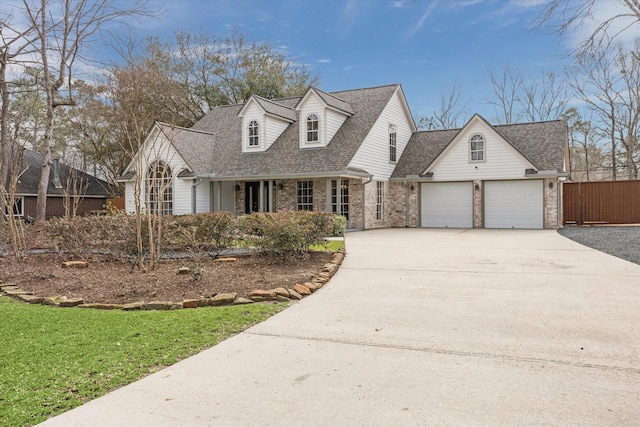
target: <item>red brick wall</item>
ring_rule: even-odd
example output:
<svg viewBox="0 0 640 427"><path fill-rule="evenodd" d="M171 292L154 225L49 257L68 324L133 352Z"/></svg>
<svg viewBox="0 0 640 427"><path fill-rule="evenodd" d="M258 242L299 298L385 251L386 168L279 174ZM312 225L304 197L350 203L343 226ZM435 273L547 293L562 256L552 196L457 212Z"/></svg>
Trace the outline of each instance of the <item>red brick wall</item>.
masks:
<svg viewBox="0 0 640 427"><path fill-rule="evenodd" d="M77 210L77 215L82 215L87 212L92 211L100 211L106 208L106 199L100 198L84 198L80 203ZM47 201L46 217L64 216L65 212L64 205L64 199L61 197L49 197ZM36 214L36 196L24 196L24 215L35 218Z"/></svg>

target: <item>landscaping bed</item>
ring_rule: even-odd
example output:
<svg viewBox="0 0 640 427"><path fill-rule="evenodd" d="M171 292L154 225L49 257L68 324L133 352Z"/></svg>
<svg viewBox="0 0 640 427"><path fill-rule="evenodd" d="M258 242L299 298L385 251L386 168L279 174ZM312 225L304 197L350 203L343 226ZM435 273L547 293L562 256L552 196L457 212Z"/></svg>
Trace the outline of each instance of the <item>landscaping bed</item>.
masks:
<svg viewBox="0 0 640 427"><path fill-rule="evenodd" d="M238 297L249 298L252 291L279 288L291 289L295 285L311 281L333 257L333 253L313 251L305 258L275 264L268 259L255 255L238 256L224 262L208 257L164 259L157 263L152 271L142 271L125 260L115 260L98 254L87 259L87 268L63 268L64 256L56 254L29 255L26 260L18 261L11 257L0 258L3 283L15 285L22 290L43 297L56 297L63 296L69 299L82 298L86 303L128 304L138 302L163 301L181 302L185 300L209 298L219 294L236 293ZM178 274L181 267L190 268L183 274Z"/></svg>
<svg viewBox="0 0 640 427"><path fill-rule="evenodd" d="M568 226L557 231L565 237L584 245L637 264L640 264L640 226Z"/></svg>

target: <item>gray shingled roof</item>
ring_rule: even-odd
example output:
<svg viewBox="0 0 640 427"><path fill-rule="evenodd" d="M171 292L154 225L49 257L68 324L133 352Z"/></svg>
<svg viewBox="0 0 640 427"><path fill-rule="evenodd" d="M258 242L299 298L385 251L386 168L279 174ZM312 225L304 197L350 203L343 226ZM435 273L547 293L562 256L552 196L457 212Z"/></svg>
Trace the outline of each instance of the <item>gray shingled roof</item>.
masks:
<svg viewBox="0 0 640 427"><path fill-rule="evenodd" d="M354 112L352 107L349 103L342 99L334 95L320 90L316 88L313 88L316 92L328 106L332 107L345 112L349 114L353 114Z"/></svg>
<svg viewBox="0 0 640 427"><path fill-rule="evenodd" d="M54 171L52 166L47 191L48 195L62 196L64 193L67 181L71 176L73 171L76 175L76 190L78 194L83 194L87 197L109 197L117 193L116 189L108 183L93 176L76 169L70 167L63 163L59 163L58 171L60 182L62 188L58 187L54 184ZM42 155L25 147L23 155L23 174L20 176L17 191L21 195L33 195L37 194L38 185L41 173L42 161Z"/></svg>
<svg viewBox="0 0 640 427"><path fill-rule="evenodd" d="M294 109L292 108L278 103L261 97L253 94L253 97L256 101L267 113L280 117L284 118L292 122L296 121L296 114Z"/></svg>
<svg viewBox="0 0 640 427"><path fill-rule="evenodd" d="M567 139L567 132L566 123L560 120L542 122L492 126L498 133L510 143L524 156L540 170L549 170L562 171L564 167L565 144ZM460 129L448 130L424 131L414 133L402 155L391 178L401 178L412 175L418 175L426 170L455 137L459 133Z"/></svg>
<svg viewBox="0 0 640 427"><path fill-rule="evenodd" d="M182 129L174 131L173 142L176 148L194 172L200 176L210 174L221 177L234 177L272 175L305 174L345 171L348 165L373 125L399 86L395 84L386 86L337 92L332 94L337 99L341 99L353 108L353 115L347 119L332 139L326 148L299 149L299 124L295 121L281 134L267 151L258 153L242 153L241 128L242 120L237 115L243 105L235 105L216 107L190 129ZM291 108L299 101L301 97L277 99L277 104Z"/></svg>

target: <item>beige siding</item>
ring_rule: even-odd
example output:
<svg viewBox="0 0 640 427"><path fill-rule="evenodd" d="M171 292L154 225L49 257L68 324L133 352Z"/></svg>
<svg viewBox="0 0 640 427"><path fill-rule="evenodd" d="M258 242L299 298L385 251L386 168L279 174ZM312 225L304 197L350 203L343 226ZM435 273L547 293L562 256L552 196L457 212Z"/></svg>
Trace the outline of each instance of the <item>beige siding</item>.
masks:
<svg viewBox="0 0 640 427"><path fill-rule="evenodd" d="M173 178L173 214L191 213L191 180L185 180L177 178L177 174L183 169L187 167L187 164L170 143L171 135L167 136L164 134L153 131L146 142L143 150L139 152L138 157L130 167L135 170L141 165L143 171L138 171L136 176L140 176L142 184L140 199L141 206L143 207L146 199L145 188L145 182L149 166L156 160L164 161L170 166ZM131 212L135 211L134 182L130 182L125 185L126 200L125 201L127 211Z"/></svg>
<svg viewBox="0 0 640 427"><path fill-rule="evenodd" d="M428 171L433 173L433 181L491 180L520 179L524 178L525 169L535 167L524 158L519 152L484 122L477 117L463 130L431 166ZM474 133L481 133L485 139L485 160L481 162L470 162L469 140Z"/></svg>
<svg viewBox="0 0 640 427"><path fill-rule="evenodd" d="M299 139L300 137L300 148L313 148L326 146L326 122L325 105L320 98L311 92L303 104L299 106L299 112L298 116L300 132ZM306 119L311 114L316 114L319 119L319 142L315 143L306 143Z"/></svg>
<svg viewBox="0 0 640 427"><path fill-rule="evenodd" d="M242 148L243 152L255 152L264 151L265 142L266 138L264 114L263 110L252 100L251 103L244 112L242 120ZM259 129L259 146L249 147L248 130L249 123L254 120L258 122Z"/></svg>
<svg viewBox="0 0 640 427"><path fill-rule="evenodd" d="M311 92L303 103L298 108L298 119L300 123L300 148L308 148L325 147L331 140L335 134L345 121L347 116L336 111L328 109L325 104L315 93ZM311 114L316 114L319 119L319 143L306 143L306 119Z"/></svg>
<svg viewBox="0 0 640 427"><path fill-rule="evenodd" d="M328 144L340 128L344 122L348 118L344 114L331 110L326 110L326 117L324 129L325 129L326 140L326 144Z"/></svg>
<svg viewBox="0 0 640 427"><path fill-rule="evenodd" d="M267 150L289 125L288 122L271 117L266 116L265 119L265 144L263 149Z"/></svg>
<svg viewBox="0 0 640 427"><path fill-rule="evenodd" d="M380 179L385 180L390 177L397 163L389 162L389 136L388 132L389 124L395 124L397 128L397 148L396 159L399 159L411 136L412 131L411 126L411 118L406 114L400 94L396 92L391 99L377 120L362 144L356 153L349 166L357 168L361 168L374 175L374 179Z"/></svg>
<svg viewBox="0 0 640 427"><path fill-rule="evenodd" d="M210 194L211 194L210 190L209 181L201 181L196 187L196 213L209 212L211 207Z"/></svg>

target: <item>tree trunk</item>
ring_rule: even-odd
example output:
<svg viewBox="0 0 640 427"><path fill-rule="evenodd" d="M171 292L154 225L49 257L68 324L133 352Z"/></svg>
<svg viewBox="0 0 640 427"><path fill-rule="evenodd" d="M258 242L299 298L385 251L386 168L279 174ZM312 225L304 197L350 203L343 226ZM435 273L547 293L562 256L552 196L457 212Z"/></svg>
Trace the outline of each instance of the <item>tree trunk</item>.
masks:
<svg viewBox="0 0 640 427"><path fill-rule="evenodd" d="M47 113L44 140L42 148L42 156L43 156L41 173L38 188L36 206L36 222L43 222L46 217L47 193L52 162L51 145L53 138L54 106L53 108L53 93L49 93L47 97ZM51 88L47 88L48 92L51 92Z"/></svg>
<svg viewBox="0 0 640 427"><path fill-rule="evenodd" d="M3 190L3 197L0 197L0 222L4 222L4 215L2 215L6 205L6 201L4 194L7 188L8 180L7 182L10 158L8 127L8 114L9 100L8 85L6 79L6 69L8 57L8 50L6 47L2 53L2 57L0 60L0 90L2 102L0 117L0 186Z"/></svg>

